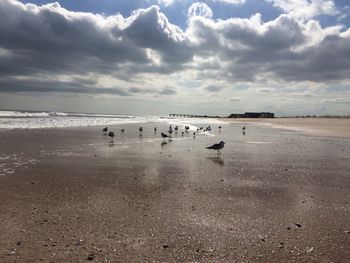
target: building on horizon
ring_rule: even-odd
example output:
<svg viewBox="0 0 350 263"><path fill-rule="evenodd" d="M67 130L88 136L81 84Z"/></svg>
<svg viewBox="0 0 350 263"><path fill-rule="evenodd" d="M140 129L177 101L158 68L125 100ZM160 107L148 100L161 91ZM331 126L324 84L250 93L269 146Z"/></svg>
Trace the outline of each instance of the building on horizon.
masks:
<svg viewBox="0 0 350 263"><path fill-rule="evenodd" d="M246 112L243 114L234 113L229 115L228 118L274 118L275 114L270 112Z"/></svg>

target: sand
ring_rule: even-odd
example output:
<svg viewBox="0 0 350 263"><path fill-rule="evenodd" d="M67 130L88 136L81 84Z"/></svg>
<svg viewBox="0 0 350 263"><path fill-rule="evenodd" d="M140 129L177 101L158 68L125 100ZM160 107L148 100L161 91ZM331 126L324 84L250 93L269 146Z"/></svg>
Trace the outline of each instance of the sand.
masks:
<svg viewBox="0 0 350 263"><path fill-rule="evenodd" d="M226 121L238 123L252 123L271 126L271 127L291 130L305 133L315 135L333 137L350 138L350 118L275 118L273 119L226 119Z"/></svg>
<svg viewBox="0 0 350 263"><path fill-rule="evenodd" d="M26 130L1 131L0 136L0 262L88 262L89 255L92 262L350 262L350 175L350 139L318 136L247 123L246 135L241 134L242 123L228 123L223 126L222 133L216 127L213 132L217 136L187 135L183 140L179 134L170 142L164 143L158 134L153 133L153 124L144 125L144 134L140 137L136 125L122 126L127 129L124 135L118 134L113 140L102 134L99 127L66 129ZM228 142L218 158L216 154L204 147L221 140Z"/></svg>

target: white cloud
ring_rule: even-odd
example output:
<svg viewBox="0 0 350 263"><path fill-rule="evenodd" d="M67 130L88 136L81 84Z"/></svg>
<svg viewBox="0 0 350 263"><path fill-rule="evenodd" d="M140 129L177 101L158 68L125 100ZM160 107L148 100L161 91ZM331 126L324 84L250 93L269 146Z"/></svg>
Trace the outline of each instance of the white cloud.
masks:
<svg viewBox="0 0 350 263"><path fill-rule="evenodd" d="M213 15L213 13L211 9L207 4L200 2L194 2L188 9L187 16L190 17L197 16L201 16L207 18L211 18Z"/></svg>
<svg viewBox="0 0 350 263"><path fill-rule="evenodd" d="M336 15L340 13L337 10L335 5L334 0L265 0L268 2L274 4L272 5L281 9L286 13L290 14L298 18L309 19L315 17L319 15Z"/></svg>
<svg viewBox="0 0 350 263"><path fill-rule="evenodd" d="M240 5L245 3L247 1L245 0L211 0L214 2L220 2L230 4Z"/></svg>
<svg viewBox="0 0 350 263"><path fill-rule="evenodd" d="M157 3L160 5L169 6L173 4L176 0L157 0Z"/></svg>

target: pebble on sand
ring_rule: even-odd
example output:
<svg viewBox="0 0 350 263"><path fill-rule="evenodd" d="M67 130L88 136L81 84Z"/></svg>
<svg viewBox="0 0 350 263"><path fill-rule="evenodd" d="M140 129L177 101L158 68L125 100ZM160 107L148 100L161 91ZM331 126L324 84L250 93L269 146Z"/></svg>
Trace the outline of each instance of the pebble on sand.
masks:
<svg viewBox="0 0 350 263"><path fill-rule="evenodd" d="M87 258L90 262L91 261L95 259L95 255L93 254L89 254Z"/></svg>

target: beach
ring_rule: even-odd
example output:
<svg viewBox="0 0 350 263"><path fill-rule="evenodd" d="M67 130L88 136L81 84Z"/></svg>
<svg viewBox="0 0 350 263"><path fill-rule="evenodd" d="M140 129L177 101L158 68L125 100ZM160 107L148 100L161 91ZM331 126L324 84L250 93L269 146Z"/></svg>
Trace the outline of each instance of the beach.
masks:
<svg viewBox="0 0 350 263"><path fill-rule="evenodd" d="M196 122L195 127L211 125L213 132L194 135L192 131L183 135L173 133L171 142L160 137L160 131L167 132L170 122L129 123L109 125L110 130L117 132L113 139L102 132L102 126L71 127L24 129L6 129L0 131L0 262L246 262L350 262L350 143L347 120L306 119L302 122L293 119L277 120L224 120L221 125L215 121ZM226 142L225 147L220 155L206 147L222 140ZM140 134L138 128L141 124L145 130ZM157 133L152 130L155 126L159 127ZM242 132L242 126L246 126L246 132ZM125 134L119 131L124 128Z"/></svg>

